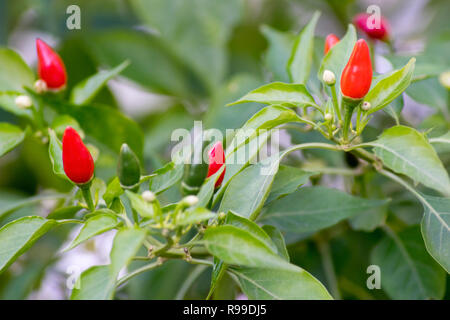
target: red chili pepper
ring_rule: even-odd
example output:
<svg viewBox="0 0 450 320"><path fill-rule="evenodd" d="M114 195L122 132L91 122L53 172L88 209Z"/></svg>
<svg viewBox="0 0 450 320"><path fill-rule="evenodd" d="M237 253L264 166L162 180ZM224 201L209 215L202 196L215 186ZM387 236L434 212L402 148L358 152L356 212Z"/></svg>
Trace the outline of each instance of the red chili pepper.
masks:
<svg viewBox="0 0 450 320"><path fill-rule="evenodd" d="M381 16L378 24L377 21L369 21L370 15L366 13L360 13L354 17L354 23L357 27L359 29L366 34L369 38L374 39L385 41L389 39L390 31L390 27L388 22L385 18Z"/></svg>
<svg viewBox="0 0 450 320"><path fill-rule="evenodd" d="M346 97L354 99L361 99L366 95L370 88L372 80L372 67L369 49L365 40L361 39L356 42L349 60L342 73L340 83L342 94Z"/></svg>
<svg viewBox="0 0 450 320"><path fill-rule="evenodd" d="M325 41L324 52L325 56L331 48L340 41L338 37L337 36L333 34L329 34L326 38Z"/></svg>
<svg viewBox="0 0 450 320"><path fill-rule="evenodd" d="M89 151L82 141L76 130L71 127L67 127L64 133L62 143L62 153L64 170L69 179L77 184L87 184L91 179L94 172L94 161Z"/></svg>
<svg viewBox="0 0 450 320"><path fill-rule="evenodd" d="M59 89L65 86L67 82L67 76L65 67L63 62L59 55L49 46L45 42L40 39L36 39L36 43L38 59L38 73L40 79L46 82L48 88L53 89Z"/></svg>
<svg viewBox="0 0 450 320"><path fill-rule="evenodd" d="M222 142L218 141L220 142L215 143L213 147L211 149L208 154L209 156L209 164L207 176L208 177L216 173L221 167L225 162L225 157ZM225 168L224 170L216 182L215 185L216 188L220 186L224 178L225 172Z"/></svg>

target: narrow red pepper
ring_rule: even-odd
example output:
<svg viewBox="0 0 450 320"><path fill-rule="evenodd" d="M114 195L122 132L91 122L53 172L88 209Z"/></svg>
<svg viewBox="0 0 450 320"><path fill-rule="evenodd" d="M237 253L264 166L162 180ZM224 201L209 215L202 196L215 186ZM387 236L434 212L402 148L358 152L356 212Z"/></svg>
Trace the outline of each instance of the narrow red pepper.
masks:
<svg viewBox="0 0 450 320"><path fill-rule="evenodd" d="M331 48L341 40L334 34L330 34L326 37L325 42L324 51L324 55L326 55Z"/></svg>
<svg viewBox="0 0 450 320"><path fill-rule="evenodd" d="M94 171L94 162L92 156L79 135L72 127L67 127L65 130L62 141L62 154L64 171L69 179L73 182L79 185L87 184L92 179Z"/></svg>
<svg viewBox="0 0 450 320"><path fill-rule="evenodd" d="M57 90L62 88L66 85L67 81L67 76L65 67L63 62L59 55L49 46L45 42L40 39L36 39L36 44L38 59L38 74L40 79L44 81L49 89Z"/></svg>
<svg viewBox="0 0 450 320"><path fill-rule="evenodd" d="M211 149L208 154L209 158L209 165L208 170L207 177L211 176L217 172L222 166L225 162L225 156L222 144L222 142L218 141L220 142L215 143L213 147ZM216 188L220 186L224 178L225 172L225 168L222 173L216 182L215 185Z"/></svg>
<svg viewBox="0 0 450 320"><path fill-rule="evenodd" d="M389 40L390 34L390 27L387 19L382 16L380 18L379 25L372 26L372 22L369 21L370 15L366 13L360 13L355 16L353 21L357 28L366 34L370 38L372 39L385 41Z"/></svg>
<svg viewBox="0 0 450 320"><path fill-rule="evenodd" d="M366 95L370 88L372 80L372 67L369 49L365 40L361 39L356 42L349 60L342 73L340 83L342 93L344 97L356 100L362 99Z"/></svg>

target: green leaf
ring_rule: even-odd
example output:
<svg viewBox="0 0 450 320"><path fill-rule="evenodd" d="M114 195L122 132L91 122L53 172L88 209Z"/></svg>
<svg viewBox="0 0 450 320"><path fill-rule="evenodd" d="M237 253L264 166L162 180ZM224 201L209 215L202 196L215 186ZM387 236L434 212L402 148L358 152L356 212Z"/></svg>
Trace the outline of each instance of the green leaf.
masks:
<svg viewBox="0 0 450 320"><path fill-rule="evenodd" d="M94 140L97 145L106 147L113 153L118 154L123 143L127 143L133 151L135 151L138 157L142 157L143 147L143 134L138 124L131 119L122 114L120 111L104 105L89 105L77 106L63 102L49 101L47 102L55 111L63 114L67 114L74 118L81 126L85 134Z"/></svg>
<svg viewBox="0 0 450 320"><path fill-rule="evenodd" d="M278 200L271 202L263 211L259 219L264 223L277 226L280 230L298 233L306 233L315 232L333 225L356 214L375 207L384 205L389 200L371 200L352 196L344 192L338 190L319 186L314 187L304 187Z"/></svg>
<svg viewBox="0 0 450 320"><path fill-rule="evenodd" d="M263 25L260 29L262 34L264 35L266 39L269 43L269 45L264 58L265 64L272 73L274 79L285 82L289 81L289 77L286 68L291 53L295 38L295 35L291 33L279 31L267 25Z"/></svg>
<svg viewBox="0 0 450 320"><path fill-rule="evenodd" d="M133 0L131 4L136 14L151 28L157 30L169 51L174 53L187 65L192 66L196 73L201 76L203 82L213 87L219 83L226 74L228 57L227 52L228 41L232 34L233 28L239 21L245 7L243 2L239 0L216 1L206 0L187 1L179 0L174 1L158 0L149 1Z"/></svg>
<svg viewBox="0 0 450 320"><path fill-rule="evenodd" d="M318 77L320 81L323 81L323 74L325 70L330 70L335 74L336 80L336 88L337 94L340 94L340 79L342 72L348 61L352 52L357 39L357 35L354 26L350 23L346 33L339 42L332 47L324 57L318 72Z"/></svg>
<svg viewBox="0 0 450 320"><path fill-rule="evenodd" d="M289 259L289 254L287 250L284 238L282 234L276 227L269 225L265 225L261 227L267 234L271 239L274 244L275 244L278 254L287 261L289 262L290 258Z"/></svg>
<svg viewBox="0 0 450 320"><path fill-rule="evenodd" d="M23 86L31 87L33 86L34 78L34 74L18 54L12 50L5 48L0 48L0 91L16 91L23 92Z"/></svg>
<svg viewBox="0 0 450 320"><path fill-rule="evenodd" d="M301 83L306 84L307 79L308 79L312 63L314 44L314 33L317 22L321 13L315 12L309 23L308 23L297 37L294 44L288 64L287 68L289 76L292 82L297 83Z"/></svg>
<svg viewBox="0 0 450 320"><path fill-rule="evenodd" d="M44 193L31 197L15 199L14 197L8 197L8 201L2 202L0 204L0 218L4 218L8 215L19 209L39 202L45 200L51 200L67 198L67 194L51 193L48 194Z"/></svg>
<svg viewBox="0 0 450 320"><path fill-rule="evenodd" d="M0 157L7 153L13 149L23 141L25 137L25 133L18 127L14 125L7 123L0 123Z"/></svg>
<svg viewBox="0 0 450 320"><path fill-rule="evenodd" d="M22 254L27 250L44 234L57 224L55 220L48 220L38 216L28 216L13 221L0 228L0 274Z"/></svg>
<svg viewBox="0 0 450 320"><path fill-rule="evenodd" d="M176 225L179 226L185 226L198 223L216 217L216 214L207 209L201 207L197 207L192 209L186 210L180 214L177 218Z"/></svg>
<svg viewBox="0 0 450 320"><path fill-rule="evenodd" d="M384 131L382 135L376 141L367 143L368 145L373 146L376 156L380 158L387 167L398 173L404 174L416 181L447 195L450 195L450 181L447 173L435 151L423 135L412 128L404 126L395 126Z"/></svg>
<svg viewBox="0 0 450 320"><path fill-rule="evenodd" d="M397 234L391 231L380 242L373 250L371 256L371 263L380 267L381 271L381 282L383 290L393 299L411 300L426 299L442 299L445 292L445 281L446 275L444 271L429 255L423 244L418 225L403 231Z"/></svg>
<svg viewBox="0 0 450 320"><path fill-rule="evenodd" d="M103 233L112 229L117 226L118 222L116 217L111 214L97 214L87 220L77 236L72 242L64 251L65 252L70 250L77 246L83 242L95 236Z"/></svg>
<svg viewBox="0 0 450 320"><path fill-rule="evenodd" d="M281 165L276 175L269 195L266 201L268 203L281 197L291 193L298 189L299 187L308 182L310 176L317 174L316 172L309 171L305 171L299 168L288 166Z"/></svg>
<svg viewBox="0 0 450 320"><path fill-rule="evenodd" d="M145 230L134 228L132 229L122 229L118 231L114 239L112 248L110 253L111 265L110 264L111 269L110 271L114 279L116 279L121 269L125 267L130 263L131 259L135 256L142 244L145 238L146 233Z"/></svg>
<svg viewBox="0 0 450 320"><path fill-rule="evenodd" d="M61 220L66 219L73 219L77 213L83 209L84 209L81 205L77 205L73 206L61 207L51 212L47 217L47 219Z"/></svg>
<svg viewBox="0 0 450 320"><path fill-rule="evenodd" d="M242 171L233 179L232 179L225 192L219 208L219 212L225 212L232 211L251 220L255 220L269 194L275 175L278 171L279 163L281 160L280 154L276 154L260 162L247 168Z"/></svg>
<svg viewBox="0 0 450 320"><path fill-rule="evenodd" d="M232 268L231 272L237 276L240 285L243 291L248 298L254 300L287 300L291 299L296 300L331 300L332 297L321 283L306 271L296 266L293 270L260 268Z"/></svg>
<svg viewBox="0 0 450 320"><path fill-rule="evenodd" d="M247 167L249 163L253 162L261 148L266 144L267 140L270 136L270 132L264 132L253 138L247 143L242 145L236 149L226 153L225 163L226 169L224 177L222 184L220 188L216 193L215 197L222 197L230 181L241 171L246 167ZM237 141L238 145L241 142Z"/></svg>
<svg viewBox="0 0 450 320"><path fill-rule="evenodd" d="M138 212L140 216L147 218L153 218L154 216L153 204L146 201L138 194L135 193L128 190L124 190L127 196L131 203L132 208Z"/></svg>
<svg viewBox="0 0 450 320"><path fill-rule="evenodd" d="M395 120L397 125L400 124L400 116L402 109L403 111L404 104L404 100L402 95L400 95L395 99L383 109L384 112L390 116Z"/></svg>
<svg viewBox="0 0 450 320"><path fill-rule="evenodd" d="M111 70L103 70L93 75L79 83L72 89L71 94L70 101L76 105L80 105L85 104L91 101L100 90L105 86L108 81L116 76L120 73L129 65L129 61L125 61Z"/></svg>
<svg viewBox="0 0 450 320"><path fill-rule="evenodd" d="M225 223L247 231L257 238L262 241L268 246L275 252L277 252L277 248L269 236L262 228L252 221L246 218L240 216L236 214L231 211L229 211L226 217Z"/></svg>
<svg viewBox="0 0 450 320"><path fill-rule="evenodd" d="M445 113L447 110L447 91L440 83L436 77L420 81L414 82L407 88L406 93L407 95L417 102L429 106L438 111Z"/></svg>
<svg viewBox="0 0 450 320"><path fill-rule="evenodd" d="M184 166L180 164L175 165L173 162L169 162L163 167L155 171L154 172L155 176L154 176L149 179L149 189L156 194L159 194L168 189L177 183L182 179Z"/></svg>
<svg viewBox="0 0 450 320"><path fill-rule="evenodd" d="M295 269L295 266L290 264L277 255L276 251L250 232L231 225L225 225L223 226L208 228L205 232L203 242L207 250L213 255L228 264L253 267L261 267L279 269L285 269L290 270Z"/></svg>
<svg viewBox="0 0 450 320"><path fill-rule="evenodd" d="M206 86L192 68L191 66L187 65L169 49L161 36L146 32L136 30L124 29L117 29L94 33L85 39L85 43L86 47L95 59L103 65L111 67L121 64L126 57L130 62L130 66L121 74L124 76L138 83L153 92L168 95L180 97L204 96L207 92ZM149 61L159 68L147 68Z"/></svg>
<svg viewBox="0 0 450 320"><path fill-rule="evenodd" d="M450 199L430 196L424 196L422 203L425 209L421 224L422 235L427 249L431 256L450 274L450 245L449 247L450 239Z"/></svg>
<svg viewBox="0 0 450 320"><path fill-rule="evenodd" d="M104 194L103 197L107 206L109 207L112 204L113 200L121 196L124 192L120 184L119 178L115 177L108 185Z"/></svg>
<svg viewBox="0 0 450 320"><path fill-rule="evenodd" d="M445 134L435 138L430 138L429 141L433 146L438 153L442 152L446 152L450 151L450 131Z"/></svg>
<svg viewBox="0 0 450 320"><path fill-rule="evenodd" d="M65 173L62 158L62 144L60 140L58 139L54 130L49 129L49 157L52 164L53 172L60 177L64 179L69 180L68 179Z"/></svg>
<svg viewBox="0 0 450 320"><path fill-rule="evenodd" d="M390 103L402 93L408 87L411 82L414 70L415 62L415 58L411 58L407 64L401 69L393 72L388 76L377 82L375 86L370 90L364 99L364 101L371 103L371 108L367 112L368 115L382 109Z"/></svg>
<svg viewBox="0 0 450 320"><path fill-rule="evenodd" d="M110 269L109 265L102 265L100 266L95 266L88 269L81 274L79 280L79 290L75 287L72 292L70 299L73 300L103 300L112 299L114 291L114 281L111 276Z"/></svg>
<svg viewBox="0 0 450 320"><path fill-rule="evenodd" d="M316 106L314 99L308 91L305 85L301 84L293 84L278 82L274 82L262 86L250 92L238 100L226 106L230 106L243 103L254 102L272 105L273 104L284 104L282 103L290 104L297 107L312 106Z"/></svg>

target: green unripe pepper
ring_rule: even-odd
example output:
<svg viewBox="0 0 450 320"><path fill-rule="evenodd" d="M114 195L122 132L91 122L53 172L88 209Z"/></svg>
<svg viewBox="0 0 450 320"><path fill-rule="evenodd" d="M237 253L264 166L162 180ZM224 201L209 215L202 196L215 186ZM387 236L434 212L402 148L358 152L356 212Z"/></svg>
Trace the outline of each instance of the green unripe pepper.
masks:
<svg viewBox="0 0 450 320"><path fill-rule="evenodd" d="M117 173L121 185L126 188L131 188L137 185L140 180L141 174L141 170L139 160L135 154L125 142L121 147L119 157L117 168Z"/></svg>
<svg viewBox="0 0 450 320"><path fill-rule="evenodd" d="M182 183L182 190L185 195L194 195L198 193L207 175L208 171L208 165L203 159L203 152L207 146L209 141L204 141L199 138L194 140L193 150L192 150L190 163L185 164L184 169L184 173Z"/></svg>

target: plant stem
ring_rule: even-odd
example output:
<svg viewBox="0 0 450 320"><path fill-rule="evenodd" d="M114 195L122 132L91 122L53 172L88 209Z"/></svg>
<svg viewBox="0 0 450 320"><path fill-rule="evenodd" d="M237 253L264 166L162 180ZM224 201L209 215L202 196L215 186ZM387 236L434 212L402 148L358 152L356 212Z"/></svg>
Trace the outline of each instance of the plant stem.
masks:
<svg viewBox="0 0 450 320"><path fill-rule="evenodd" d="M86 183L88 184L81 185L79 186L82 192L82 194L89 209L89 211L93 212L95 209L90 190L91 182Z"/></svg>
<svg viewBox="0 0 450 320"><path fill-rule="evenodd" d="M137 269L130 273L126 275L117 281L116 287L118 287L126 282L132 278L140 274L153 269L161 265L162 265L161 259L156 261L152 263Z"/></svg>
<svg viewBox="0 0 450 320"><path fill-rule="evenodd" d="M331 254L328 242L321 236L316 238L316 243L323 262L324 271L327 279L327 283L328 283L330 287L330 291L332 295L336 300L340 300L341 298L338 286L335 272Z"/></svg>
<svg viewBox="0 0 450 320"><path fill-rule="evenodd" d="M191 273L187 276L181 287L175 297L175 300L182 300L186 294L188 290L194 282L203 272L207 267L208 266L203 265L199 265L193 269Z"/></svg>
<svg viewBox="0 0 450 320"><path fill-rule="evenodd" d="M340 109L340 106L337 97L335 85L331 85L330 87L332 95L332 99L336 115L337 115L340 124L342 121Z"/></svg>
<svg viewBox="0 0 450 320"><path fill-rule="evenodd" d="M345 108L345 112L343 128L343 139L346 144L348 142L348 138L349 128L350 128L352 115L355 107L354 105L347 105L344 103Z"/></svg>

